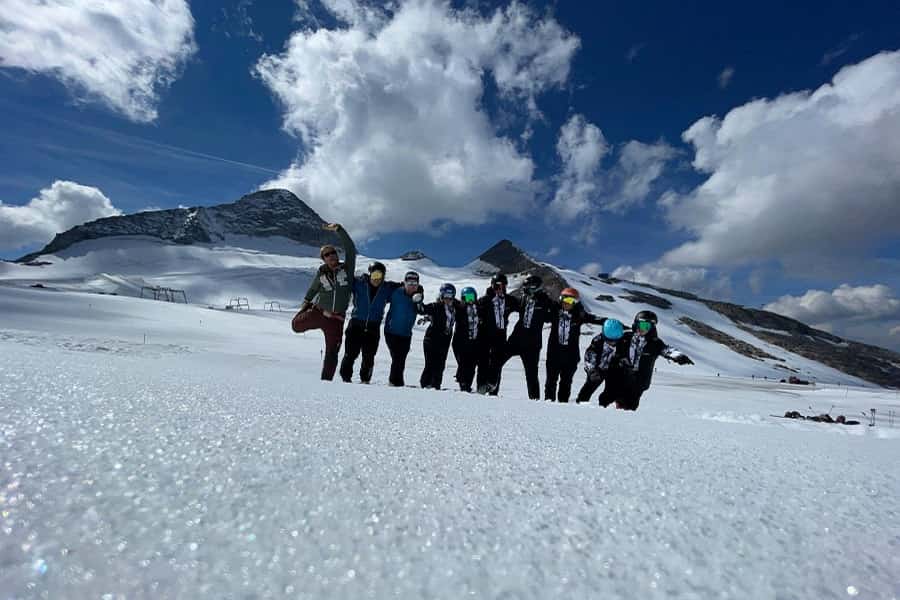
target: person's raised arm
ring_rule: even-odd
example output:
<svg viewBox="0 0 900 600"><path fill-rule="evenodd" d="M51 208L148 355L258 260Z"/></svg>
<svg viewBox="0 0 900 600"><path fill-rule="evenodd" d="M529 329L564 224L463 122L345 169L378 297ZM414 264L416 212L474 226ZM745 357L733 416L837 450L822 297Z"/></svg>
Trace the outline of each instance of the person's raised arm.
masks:
<svg viewBox="0 0 900 600"><path fill-rule="evenodd" d="M323 229L335 232L339 239L341 244L345 251L345 267L348 273L351 277L355 274L357 251L355 244L347 231L342 225L335 223L331 223L323 226Z"/></svg>

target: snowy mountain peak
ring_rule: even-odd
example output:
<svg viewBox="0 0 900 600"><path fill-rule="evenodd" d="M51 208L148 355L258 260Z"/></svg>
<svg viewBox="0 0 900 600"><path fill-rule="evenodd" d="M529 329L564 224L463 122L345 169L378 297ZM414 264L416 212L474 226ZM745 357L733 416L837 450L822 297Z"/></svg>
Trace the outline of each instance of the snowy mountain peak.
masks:
<svg viewBox="0 0 900 600"><path fill-rule="evenodd" d="M421 260L428 259L428 256L423 252L419 250L410 250L399 257L400 260L407 261L416 261Z"/></svg>
<svg viewBox="0 0 900 600"><path fill-rule="evenodd" d="M484 252L474 261L469 266L476 274L489 275L500 272L509 275L528 273L540 276L544 282L544 288L551 297L558 296L561 290L570 286L569 282L552 266L536 261L523 250L508 239L503 239ZM510 286L513 291L517 288L517 281L514 279L510 281Z"/></svg>
<svg viewBox="0 0 900 600"><path fill-rule="evenodd" d="M495 267L495 270L506 273L517 273L532 270L540 266L537 262L532 259L526 252L507 239L503 239L487 250L480 255L477 260L488 265ZM484 272L491 272L491 269L485 268Z"/></svg>
<svg viewBox="0 0 900 600"><path fill-rule="evenodd" d="M288 190L274 189L255 192L231 203L207 207L180 208L103 218L80 225L58 235L40 251L20 258L18 262L27 262L41 255L57 253L79 242L117 236L146 236L181 244L210 243L222 241L229 235L241 235L264 238L278 236L311 246L337 242L334 235L321 229L325 221L302 200Z"/></svg>

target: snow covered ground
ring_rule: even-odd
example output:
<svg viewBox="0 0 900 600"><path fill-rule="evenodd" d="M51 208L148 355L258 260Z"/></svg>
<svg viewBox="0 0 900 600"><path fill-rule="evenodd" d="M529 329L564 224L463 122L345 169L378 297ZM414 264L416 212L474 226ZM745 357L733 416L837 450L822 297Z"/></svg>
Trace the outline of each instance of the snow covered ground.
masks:
<svg viewBox="0 0 900 600"><path fill-rule="evenodd" d="M234 312L114 296L24 287L8 274L0 290L0 587L4 598L385 598L900 598L900 416L892 427L887 413L900 410L896 391L820 384L809 388L712 373L726 348L715 345L688 347L701 364L694 368L662 368L637 413L526 400L521 366L508 366L501 398L385 387L388 354L382 346L372 386L319 382L321 334L293 335L289 329L290 313ZM842 414L862 420L870 408L877 408L877 426L840 426L771 418L788 410ZM415 381L422 366L421 331L417 331L406 379ZM680 346L692 339L671 327ZM452 384L453 359L445 383Z"/></svg>

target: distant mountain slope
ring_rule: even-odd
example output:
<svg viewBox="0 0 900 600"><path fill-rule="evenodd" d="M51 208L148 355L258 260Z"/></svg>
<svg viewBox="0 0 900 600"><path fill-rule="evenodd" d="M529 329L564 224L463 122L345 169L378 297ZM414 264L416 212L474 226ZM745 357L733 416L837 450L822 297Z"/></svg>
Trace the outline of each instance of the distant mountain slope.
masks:
<svg viewBox="0 0 900 600"><path fill-rule="evenodd" d="M886 349L841 338L830 333L813 328L797 320L768 311L746 307L731 303L701 298L691 293L663 288L647 283L630 283L627 285L646 287L666 295L703 304L732 321L737 327L762 341L876 384L889 387L900 388L900 354ZM661 296L629 289L629 292L645 303L657 307L671 305L670 301ZM711 339L717 339L717 335L695 326L694 331ZM626 284L621 280L610 278L605 281L614 284Z"/></svg>
<svg viewBox="0 0 900 600"><path fill-rule="evenodd" d="M320 227L324 221L300 199L285 190L269 190L248 195L233 203L218 206L150 212L96 220L60 234L42 251L20 259L20 264L0 263L0 284L18 286L41 286L62 291L87 291L136 296L145 285L184 289L190 302L222 307L233 297L247 297L254 308L276 300L286 309L299 303L320 263L317 246L334 238ZM527 273L542 276L547 291L554 298L563 287L577 287L586 306L596 314L618 318L629 324L637 310L652 309L660 315L663 338L697 358L697 369L712 373L778 378L796 374L801 377L836 382L866 382L900 389L900 354L865 344L849 341L780 315L646 284L589 276L535 260L509 240L501 240L464 268L440 267L420 252L410 252L397 259L381 259L388 267L388 278L397 280L410 268L420 272L427 297L432 298L442 282L453 282L460 288L469 284L483 294L493 273L507 273L513 293L520 294L521 281ZM368 258L361 255L358 270L363 270Z"/></svg>
<svg viewBox="0 0 900 600"><path fill-rule="evenodd" d="M181 244L210 243L224 241L230 235L240 235L259 238L278 236L311 246L337 241L334 235L322 229L323 219L305 203L290 191L278 189L255 192L245 196L233 203L207 207L179 208L103 218L77 226L55 236L49 244L39 251L22 257L16 262L29 262L41 255L57 253L83 241L118 236L146 236Z"/></svg>

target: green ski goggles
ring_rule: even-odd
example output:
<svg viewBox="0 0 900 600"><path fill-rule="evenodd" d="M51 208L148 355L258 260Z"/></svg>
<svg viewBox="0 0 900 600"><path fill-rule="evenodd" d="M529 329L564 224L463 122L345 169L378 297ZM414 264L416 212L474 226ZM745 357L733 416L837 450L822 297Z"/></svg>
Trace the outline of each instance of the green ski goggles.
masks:
<svg viewBox="0 0 900 600"><path fill-rule="evenodd" d="M468 293L463 293L461 297L464 303L474 303L476 300L476 294Z"/></svg>
<svg viewBox="0 0 900 600"><path fill-rule="evenodd" d="M648 332L652 329L653 325L650 321L642 320L637 321L637 326L638 330L644 333Z"/></svg>

